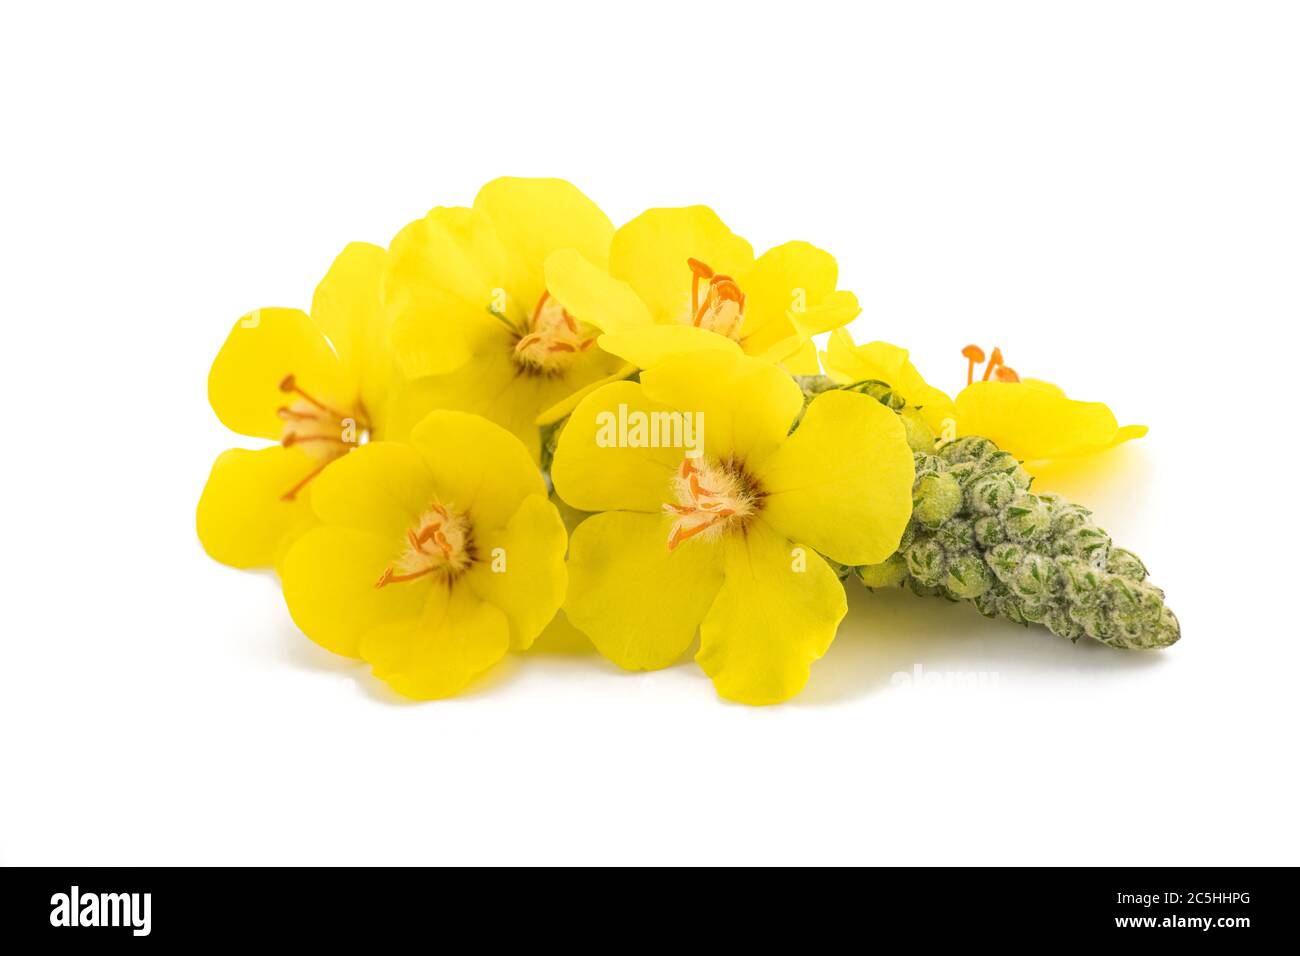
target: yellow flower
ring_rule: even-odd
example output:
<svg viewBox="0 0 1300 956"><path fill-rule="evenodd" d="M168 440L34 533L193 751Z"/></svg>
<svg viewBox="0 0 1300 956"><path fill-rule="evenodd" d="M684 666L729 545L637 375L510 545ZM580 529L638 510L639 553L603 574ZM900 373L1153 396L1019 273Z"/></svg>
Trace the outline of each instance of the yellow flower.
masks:
<svg viewBox="0 0 1300 956"><path fill-rule="evenodd" d="M1001 349L993 348L981 381L974 381L974 366L985 359L983 351L976 346L967 346L962 353L968 360L968 385L955 397L955 434L987 437L1022 460L1030 467L1049 461L1096 454L1148 433L1145 425L1120 426L1111 410L1103 403L1072 400L1058 387L1048 382L1020 376L1003 363Z"/></svg>
<svg viewBox="0 0 1300 956"><path fill-rule="evenodd" d="M501 178L485 185L470 208L438 208L401 231L390 246L390 262L384 281L385 305L392 317L394 349L410 383L397 393L391 408L393 434L398 437L433 408L454 408L481 414L509 429L526 444L535 459L540 452L536 417L544 409L600 381L629 374L632 370L596 345L597 331L577 321L548 290L543 270L547 255L561 248L603 270L614 228L602 211L572 185L561 180Z"/></svg>
<svg viewBox="0 0 1300 956"><path fill-rule="evenodd" d="M1093 455L1148 433L1145 425L1120 426L1106 404L1069 399L1059 387L1044 381L1020 377L1016 371L1005 364L1000 348L992 349L980 380L975 380L976 365L985 362L985 352L972 344L961 351L967 362L967 386L953 400L926 383L908 359L906 350L879 341L855 346L847 332L840 330L833 334L823 360L830 378L842 383L867 379L880 379L899 391L911 404L918 404L928 425L944 440L970 435L985 436L1023 461L1031 471L1049 461Z"/></svg>
<svg viewBox="0 0 1300 956"><path fill-rule="evenodd" d="M197 508L197 532L204 547L214 559L239 568L273 565L293 538L314 523L306 494L317 476L379 428L393 372L379 301L379 283L386 253L378 247L355 242L340 253L313 296L310 315L294 309L264 308L238 319L212 366L208 383L209 402L222 422L233 431L251 437L279 441L278 445L257 450L230 449L217 458Z"/></svg>
<svg viewBox="0 0 1300 956"><path fill-rule="evenodd" d="M789 431L804 405L801 392L790 376L772 364L723 351L700 351L670 359L641 375L641 381L609 383L583 398L564 427L551 472L557 492L571 507L596 512L573 531L569 565L572 584L564 611L605 656L627 669L662 668L676 661L700 633L699 663L723 697L753 704L780 702L798 693L808 678L810 665L826 651L846 610L843 587L821 555L846 564L874 564L894 553L910 514L913 461L899 417L868 397L836 390L814 398L796 431Z"/></svg>
<svg viewBox="0 0 1300 956"><path fill-rule="evenodd" d="M312 507L321 524L298 539L285 556L281 571L285 600L296 623L311 639L335 653L365 659L379 678L405 696L422 699L451 696L512 649L526 649L556 613L565 592L565 527L526 448L506 430L480 417L456 411L435 411L413 428L409 444L385 441L368 444L322 473L312 493Z"/></svg>
<svg viewBox="0 0 1300 956"><path fill-rule="evenodd" d="M861 311L852 292L837 290L837 266L833 256L805 242L791 242L775 247L756 260L749 242L735 235L708 207L650 209L618 230L611 244L608 269L562 249L546 260L547 286L571 314L601 330L600 346L640 368L650 368L674 355L702 349L730 350L784 365L795 374L818 372L812 335L843 326Z"/></svg>

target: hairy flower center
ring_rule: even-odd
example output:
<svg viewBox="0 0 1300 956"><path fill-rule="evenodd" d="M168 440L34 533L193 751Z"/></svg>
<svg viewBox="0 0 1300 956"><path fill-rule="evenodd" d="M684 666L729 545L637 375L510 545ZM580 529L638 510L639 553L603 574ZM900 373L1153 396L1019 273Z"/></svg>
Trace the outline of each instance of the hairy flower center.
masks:
<svg viewBox="0 0 1300 956"><path fill-rule="evenodd" d="M728 276L715 273L712 268L700 260L688 258L687 263L693 274L692 285L691 320L693 325L739 341L742 326L745 296L735 280ZM700 294L702 280L709 281L702 299Z"/></svg>
<svg viewBox="0 0 1300 956"><path fill-rule="evenodd" d="M1020 382L1019 377L1015 370L1004 364L1000 348L995 347L992 351L982 376L982 381L987 381L991 378L996 381L1005 382ZM985 355L982 349L975 345L969 345L962 349L962 354L968 361L968 385L973 384L975 367L979 363L985 361Z"/></svg>
<svg viewBox="0 0 1300 956"><path fill-rule="evenodd" d="M720 534L729 528L741 527L760 507L761 494L752 480L736 465L729 463L725 465L685 458L672 481L672 491L678 501L664 504L664 511L675 518L667 543L669 551L676 549L682 542L707 533Z"/></svg>
<svg viewBox="0 0 1300 956"><path fill-rule="evenodd" d="M289 404L276 410L284 424L280 443L286 448L297 446L319 461L307 475L281 496L283 500L292 501L303 488L333 461L341 457L365 440L370 427L363 410L343 411L314 397L299 386L294 375L289 373L279 384L280 391L293 396Z"/></svg>
<svg viewBox="0 0 1300 956"><path fill-rule="evenodd" d="M572 362L575 356L591 349L595 343L596 337L583 327L554 299L545 291L536 305L526 333L519 337L514 348L514 359L523 369L544 374L559 374L564 372Z"/></svg>
<svg viewBox="0 0 1300 956"><path fill-rule="evenodd" d="M472 529L467 516L435 502L420 517L416 526L407 529L406 544L399 558L386 568L374 585L378 589L390 584L406 582L430 575L437 575L450 582L470 567L475 558Z"/></svg>

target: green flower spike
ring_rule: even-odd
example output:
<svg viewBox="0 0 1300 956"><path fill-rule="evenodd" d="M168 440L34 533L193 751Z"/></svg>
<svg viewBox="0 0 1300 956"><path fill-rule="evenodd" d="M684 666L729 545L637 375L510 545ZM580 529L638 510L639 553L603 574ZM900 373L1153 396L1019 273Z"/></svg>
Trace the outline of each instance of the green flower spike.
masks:
<svg viewBox="0 0 1300 956"><path fill-rule="evenodd" d="M986 438L964 437L939 446L916 410L882 382L864 382L842 387L872 396L902 416L915 454L916 476L913 488L913 515L896 553L880 564L841 570L871 588L905 584L919 595L939 595L955 601L970 601L985 616L1045 625L1051 632L1074 641L1085 635L1108 645L1133 649L1168 647L1180 638L1179 624L1159 588L1150 583L1144 563L1130 551L1114 546L1108 534L1092 522L1091 511L1055 495L1030 492L1031 478L1014 457ZM836 386L821 376L799 379L807 397Z"/></svg>

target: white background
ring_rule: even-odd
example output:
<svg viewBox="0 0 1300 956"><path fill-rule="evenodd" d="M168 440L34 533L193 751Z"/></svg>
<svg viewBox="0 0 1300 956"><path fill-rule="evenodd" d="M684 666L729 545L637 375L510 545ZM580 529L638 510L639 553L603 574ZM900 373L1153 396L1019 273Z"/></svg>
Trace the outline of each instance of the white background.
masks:
<svg viewBox="0 0 1300 956"><path fill-rule="evenodd" d="M0 18L3 391L3 658L0 662L0 862L23 864L456 862L460 863L1300 863L1295 819L1297 698L1295 377L1300 306L1300 21L1286 3L610 4L542 4L211 4L8 4ZM1010 364L1152 427L1147 440L1056 486L1094 507L1103 526L1146 560L1183 622L1184 640L1166 653L1130 654L982 619L968 606L855 590L839 638L796 703L757 710L722 703L692 662L652 675L626 675L593 654L538 653L512 659L458 700L412 705L295 632L271 577L232 571L206 559L193 533L193 510L214 455L234 443L205 404L206 369L235 318L255 306L301 305L347 240L381 242L433 204L468 204L480 184L500 174L565 176L622 222L648 206L707 202L759 249L800 237L832 250L865 309L853 333L903 343L936 385L962 384L964 344L1001 345ZM923 671L996 673L996 689L901 689L890 675Z"/></svg>

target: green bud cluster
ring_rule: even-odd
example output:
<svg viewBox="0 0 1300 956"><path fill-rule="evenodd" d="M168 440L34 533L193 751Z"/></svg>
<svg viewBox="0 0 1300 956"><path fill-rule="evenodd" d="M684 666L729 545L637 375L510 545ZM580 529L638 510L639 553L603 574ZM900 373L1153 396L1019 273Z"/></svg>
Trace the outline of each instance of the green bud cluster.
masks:
<svg viewBox="0 0 1300 956"><path fill-rule="evenodd" d="M842 569L870 588L905 585L918 594L971 602L983 615L1043 625L1056 634L1076 641L1085 635L1111 646L1140 649L1169 646L1180 638L1179 622L1164 602L1164 593L1149 581L1144 563L1130 551L1114 546L1108 534L1094 523L1090 511L1055 494L1034 494L1030 489L1032 479L1015 457L987 439L973 436L938 445L916 409L882 382L864 382L842 387L871 396L899 414L906 426L916 465L912 515L897 552L881 564ZM798 380L808 399L834 385L818 377Z"/></svg>
<svg viewBox="0 0 1300 956"><path fill-rule="evenodd" d="M983 614L1026 624L1040 623L1056 634L1076 641L1084 635L1113 646L1138 649L1162 647L1176 642L1180 635L1178 620L1164 602L1163 592L1148 581L1145 565L1134 553L1114 546L1109 535L1094 523L1090 511L1055 494L1035 494L1029 490L1031 479L1015 458L985 438L965 437L939 447L933 454L917 453L913 515L896 554L883 564L853 570L863 584L906 583L916 593L970 601Z"/></svg>

